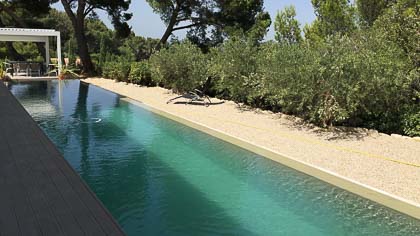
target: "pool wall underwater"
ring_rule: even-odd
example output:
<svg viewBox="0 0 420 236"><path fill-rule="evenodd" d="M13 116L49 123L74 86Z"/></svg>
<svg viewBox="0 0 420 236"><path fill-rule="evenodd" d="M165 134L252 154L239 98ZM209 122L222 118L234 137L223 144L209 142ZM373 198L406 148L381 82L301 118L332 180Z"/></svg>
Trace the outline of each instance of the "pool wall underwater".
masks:
<svg viewBox="0 0 420 236"><path fill-rule="evenodd" d="M367 199L371 200L420 220L420 205L414 202L404 199L381 190L355 181L327 170L310 164L305 162L300 161L288 156L239 138L188 119L180 117L169 112L152 107L131 98L127 97L121 99L151 111L157 114L183 124L235 145L252 152L309 175L348 191L354 193Z"/></svg>

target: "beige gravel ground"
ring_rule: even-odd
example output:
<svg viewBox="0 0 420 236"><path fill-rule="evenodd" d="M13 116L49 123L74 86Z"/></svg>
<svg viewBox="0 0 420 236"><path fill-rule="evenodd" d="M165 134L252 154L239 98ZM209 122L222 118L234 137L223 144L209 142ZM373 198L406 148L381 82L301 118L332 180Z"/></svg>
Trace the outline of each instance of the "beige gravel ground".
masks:
<svg viewBox="0 0 420 236"><path fill-rule="evenodd" d="M264 147L333 172L353 180L420 204L420 140L398 136L391 136L373 131L361 129L336 129L332 131L328 131L305 124L298 119L286 115L259 110L242 108L233 102L211 99L214 104L208 107L200 105L166 104L167 100L176 96L170 91L159 87L150 88L103 79L95 78L84 79L84 81L141 102L147 105L196 122Z"/></svg>

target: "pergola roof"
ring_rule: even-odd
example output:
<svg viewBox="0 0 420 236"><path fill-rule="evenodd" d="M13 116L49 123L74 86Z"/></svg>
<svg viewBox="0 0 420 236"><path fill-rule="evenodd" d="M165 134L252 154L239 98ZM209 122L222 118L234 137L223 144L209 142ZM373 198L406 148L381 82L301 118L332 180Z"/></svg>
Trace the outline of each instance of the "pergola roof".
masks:
<svg viewBox="0 0 420 236"><path fill-rule="evenodd" d="M45 47L46 53L45 52L46 65L48 66L50 62L49 47L49 37L56 37L58 65L58 70L60 71L62 66L61 57L61 41L60 32L52 29L39 29L17 28L0 28L0 41L7 41L11 42L16 41L45 43Z"/></svg>
<svg viewBox="0 0 420 236"><path fill-rule="evenodd" d="M19 35L38 36L56 36L61 32L51 29L34 29L16 28L0 28L0 35Z"/></svg>
<svg viewBox="0 0 420 236"><path fill-rule="evenodd" d="M0 40L5 41L22 41L41 42L45 42L48 37L56 37L60 35L60 32L58 31L53 30L49 29L34 29L14 28L0 28Z"/></svg>

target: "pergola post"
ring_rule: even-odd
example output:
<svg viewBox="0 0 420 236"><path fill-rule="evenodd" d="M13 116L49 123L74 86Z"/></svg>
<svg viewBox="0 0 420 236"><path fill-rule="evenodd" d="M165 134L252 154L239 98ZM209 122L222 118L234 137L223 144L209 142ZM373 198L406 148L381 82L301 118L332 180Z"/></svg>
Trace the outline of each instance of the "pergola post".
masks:
<svg viewBox="0 0 420 236"><path fill-rule="evenodd" d="M50 63L50 58L49 45L50 47L49 42L49 38L47 35L45 42L45 63L46 61L45 65L48 71L48 67Z"/></svg>
<svg viewBox="0 0 420 236"><path fill-rule="evenodd" d="M60 74L62 69L62 63L61 46L61 39L60 32L57 32L57 38L56 42L57 46L57 50L58 66L58 74Z"/></svg>

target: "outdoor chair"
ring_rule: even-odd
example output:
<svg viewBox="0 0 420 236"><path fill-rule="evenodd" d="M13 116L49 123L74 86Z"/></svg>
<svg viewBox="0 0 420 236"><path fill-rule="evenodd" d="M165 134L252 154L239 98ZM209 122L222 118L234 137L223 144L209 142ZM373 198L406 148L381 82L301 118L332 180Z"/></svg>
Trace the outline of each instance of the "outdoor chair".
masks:
<svg viewBox="0 0 420 236"><path fill-rule="evenodd" d="M40 76L41 76L41 67L40 63L31 63L29 68L30 70L30 75L33 76L34 74L35 72L35 75Z"/></svg>
<svg viewBox="0 0 420 236"><path fill-rule="evenodd" d="M23 75L27 76L29 73L29 64L24 62L18 62L20 63L16 63L16 74L19 75Z"/></svg>
<svg viewBox="0 0 420 236"><path fill-rule="evenodd" d="M58 76L58 59L56 58L51 58L50 63L51 61L51 63L47 65L47 75L50 76L53 74L56 76Z"/></svg>
<svg viewBox="0 0 420 236"><path fill-rule="evenodd" d="M184 104L191 104L194 102L203 102L205 106L209 106L212 103L209 97L209 96L206 95L201 91L197 89L193 90L195 91L191 91L184 94L171 99L167 101L167 105L175 100L182 98L187 99L189 100Z"/></svg>

